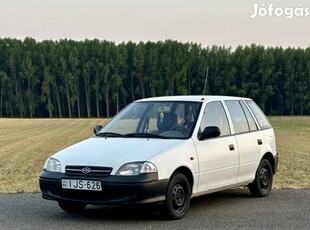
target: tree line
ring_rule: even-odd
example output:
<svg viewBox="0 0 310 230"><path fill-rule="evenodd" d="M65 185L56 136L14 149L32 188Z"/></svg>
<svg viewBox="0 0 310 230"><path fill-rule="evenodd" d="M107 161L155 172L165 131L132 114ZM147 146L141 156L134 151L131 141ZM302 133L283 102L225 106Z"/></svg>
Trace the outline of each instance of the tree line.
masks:
<svg viewBox="0 0 310 230"><path fill-rule="evenodd" d="M171 40L140 43L129 42L118 44L109 41L93 40L75 41L66 39L57 41L47 40L38 42L32 38L26 38L22 40L7 38L0 38L0 117L109 117L113 115L129 103L137 99L156 96L169 95L195 95L203 93L206 77L206 69L208 73L205 94L216 95L231 95L249 97L255 100L268 115L310 115L310 49L271 47L266 48L260 45L240 46L233 50L229 47L218 46L204 47L195 43L183 43Z"/></svg>

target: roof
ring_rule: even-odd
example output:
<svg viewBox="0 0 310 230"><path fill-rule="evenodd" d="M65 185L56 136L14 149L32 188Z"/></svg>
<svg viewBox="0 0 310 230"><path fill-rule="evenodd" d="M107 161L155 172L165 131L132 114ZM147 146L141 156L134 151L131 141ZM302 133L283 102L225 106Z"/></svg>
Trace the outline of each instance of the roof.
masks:
<svg viewBox="0 0 310 230"><path fill-rule="evenodd" d="M224 100L245 100L245 99L249 100L249 98L239 97L229 96L225 96L207 95L186 95L184 96L170 96L154 97L137 100L137 101L141 102L142 101L193 101L200 102L205 101Z"/></svg>

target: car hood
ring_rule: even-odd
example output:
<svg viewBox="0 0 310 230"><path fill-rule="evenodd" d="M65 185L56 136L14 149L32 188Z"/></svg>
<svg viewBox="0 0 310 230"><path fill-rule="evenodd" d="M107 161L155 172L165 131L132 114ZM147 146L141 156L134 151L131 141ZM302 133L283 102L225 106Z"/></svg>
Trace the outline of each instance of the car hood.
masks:
<svg viewBox="0 0 310 230"><path fill-rule="evenodd" d="M184 142L184 140L172 139L163 139L141 138L128 138L110 137L106 138L102 137L93 137L68 147L53 155L52 157L59 160L61 163L61 171L65 173L65 166L70 165L100 166L113 167L112 175L117 171L119 167L128 162L145 161L157 154Z"/></svg>

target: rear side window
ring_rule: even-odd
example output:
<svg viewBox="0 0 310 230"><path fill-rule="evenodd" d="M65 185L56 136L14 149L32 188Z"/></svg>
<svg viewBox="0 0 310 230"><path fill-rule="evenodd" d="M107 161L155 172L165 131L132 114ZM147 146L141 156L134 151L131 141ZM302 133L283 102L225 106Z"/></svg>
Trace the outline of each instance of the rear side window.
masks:
<svg viewBox="0 0 310 230"><path fill-rule="evenodd" d="M261 129L266 129L271 127L271 126L267 118L262 111L254 101L250 100L247 100L245 101L250 108L254 115Z"/></svg>
<svg viewBox="0 0 310 230"><path fill-rule="evenodd" d="M237 101L225 101L225 103L231 116L235 132L236 133L240 133L249 132L249 128L247 120L244 112L239 102Z"/></svg>

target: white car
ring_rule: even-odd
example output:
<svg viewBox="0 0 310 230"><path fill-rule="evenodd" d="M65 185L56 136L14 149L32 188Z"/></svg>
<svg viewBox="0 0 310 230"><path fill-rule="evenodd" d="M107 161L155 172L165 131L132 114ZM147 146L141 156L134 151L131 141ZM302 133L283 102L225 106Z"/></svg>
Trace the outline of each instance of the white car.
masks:
<svg viewBox="0 0 310 230"><path fill-rule="evenodd" d="M98 125L94 128L95 136L64 149L50 157L45 164L39 180L43 198L58 201L59 206L64 210L70 212L82 210L88 204L128 205L137 204L160 204L163 212L169 219L178 219L184 217L190 205L190 198L242 185L249 185L250 192L255 196L266 196L271 192L273 177L277 168L278 160L276 149L274 132L266 117L253 100L246 98L222 96L171 96L144 99L136 101L127 106L103 127Z"/></svg>

